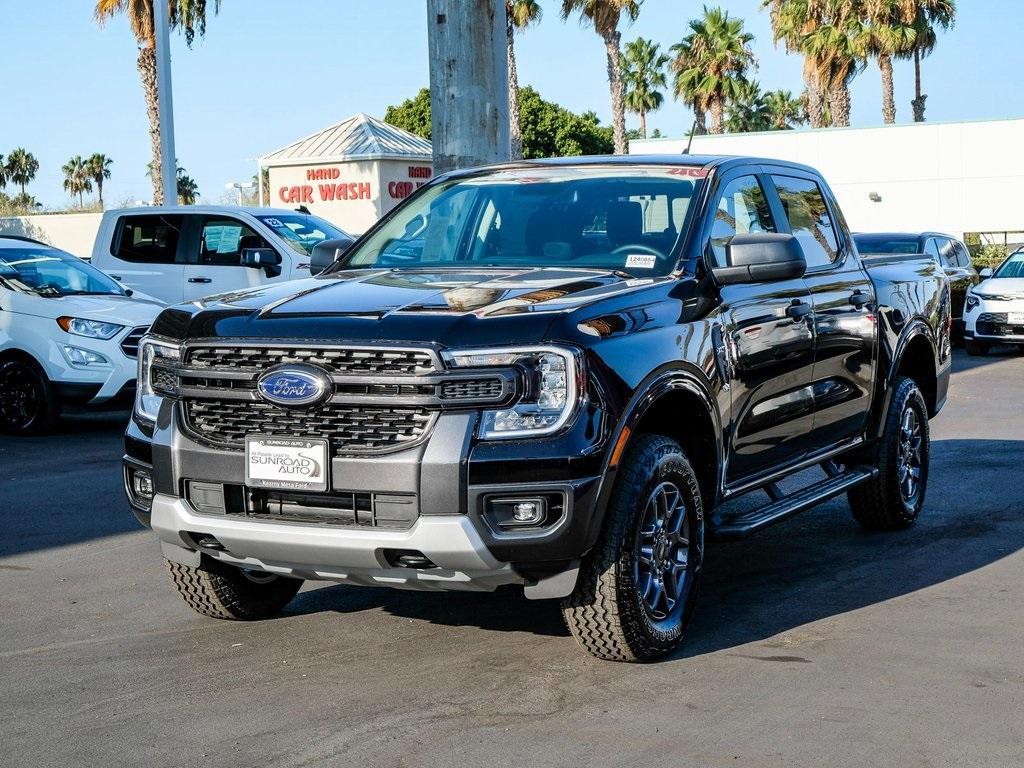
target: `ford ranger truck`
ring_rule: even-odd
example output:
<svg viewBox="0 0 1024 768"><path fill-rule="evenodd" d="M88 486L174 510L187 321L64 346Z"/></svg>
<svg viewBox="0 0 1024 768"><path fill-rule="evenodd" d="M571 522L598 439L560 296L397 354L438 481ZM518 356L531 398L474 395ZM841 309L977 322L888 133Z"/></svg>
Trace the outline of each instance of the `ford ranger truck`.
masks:
<svg viewBox="0 0 1024 768"><path fill-rule="evenodd" d="M588 652L607 660L650 661L677 648L690 620L703 563L715 540L741 538L845 492L855 519L868 529L893 530L911 526L923 508L929 473L929 423L946 401L950 367L950 295L947 278L934 259L916 255L862 261L828 184L811 168L769 159L682 156L579 158L526 162L449 173L433 180L379 222L318 277L216 296L164 309L141 344L137 401L126 438L124 482L134 512L157 536L173 582L188 605L206 616L251 621L284 609L306 579L423 590L484 590L520 584L528 598L558 598L571 633Z"/></svg>

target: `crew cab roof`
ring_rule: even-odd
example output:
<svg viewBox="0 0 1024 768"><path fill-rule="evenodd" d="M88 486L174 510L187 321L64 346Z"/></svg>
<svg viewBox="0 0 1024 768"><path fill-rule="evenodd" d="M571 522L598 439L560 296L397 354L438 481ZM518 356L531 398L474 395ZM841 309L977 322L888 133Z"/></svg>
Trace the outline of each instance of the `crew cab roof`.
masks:
<svg viewBox="0 0 1024 768"><path fill-rule="evenodd" d="M135 214L139 215L160 213L171 214L220 214L245 213L251 215L280 215L302 213L296 209L288 209L267 207L220 205L175 205L171 206L142 206L109 210L105 213L112 215Z"/></svg>
<svg viewBox="0 0 1024 768"><path fill-rule="evenodd" d="M698 167L708 170L716 169L724 171L734 166L757 165L767 165L792 168L818 176L819 172L808 166L785 160L747 156L712 155L679 154L617 155L594 155L522 160L453 171L443 175L450 178L465 175L473 175L493 170L540 167L622 166L626 167L645 166L681 166Z"/></svg>

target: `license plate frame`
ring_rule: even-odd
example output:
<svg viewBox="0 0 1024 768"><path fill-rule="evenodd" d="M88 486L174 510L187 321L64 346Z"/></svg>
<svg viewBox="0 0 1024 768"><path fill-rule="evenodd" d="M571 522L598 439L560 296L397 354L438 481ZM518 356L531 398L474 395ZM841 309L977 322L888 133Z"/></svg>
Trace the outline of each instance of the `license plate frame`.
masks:
<svg viewBox="0 0 1024 768"><path fill-rule="evenodd" d="M245 484L250 487L267 489L309 492L326 492L330 485L330 453L328 440L321 438L289 438L261 435L248 435L245 439Z"/></svg>
<svg viewBox="0 0 1024 768"><path fill-rule="evenodd" d="M1024 311L1020 312L1009 312L1007 316L1008 325L1015 326L1020 326L1024 325Z"/></svg>

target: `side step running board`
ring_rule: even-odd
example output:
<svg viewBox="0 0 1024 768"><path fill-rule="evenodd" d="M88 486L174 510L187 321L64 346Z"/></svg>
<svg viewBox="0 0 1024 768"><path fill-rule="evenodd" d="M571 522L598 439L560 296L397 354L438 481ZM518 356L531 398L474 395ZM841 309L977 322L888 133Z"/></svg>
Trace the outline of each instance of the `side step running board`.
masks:
<svg viewBox="0 0 1024 768"><path fill-rule="evenodd" d="M803 488L788 496L779 496L766 506L730 517L710 526L708 532L710 537L717 540L731 540L741 538L806 510L843 493L853 487L869 480L878 473L877 467L857 466L830 476L810 486ZM773 498L777 495L770 493Z"/></svg>

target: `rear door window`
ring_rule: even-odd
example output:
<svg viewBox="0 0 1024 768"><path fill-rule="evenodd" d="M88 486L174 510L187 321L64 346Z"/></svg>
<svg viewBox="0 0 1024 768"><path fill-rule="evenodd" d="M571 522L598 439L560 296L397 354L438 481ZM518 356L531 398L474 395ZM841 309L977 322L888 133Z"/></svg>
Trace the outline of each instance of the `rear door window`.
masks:
<svg viewBox="0 0 1024 768"><path fill-rule="evenodd" d="M965 245L959 241L953 241L956 255L956 262L959 267L967 268L971 266L971 257Z"/></svg>
<svg viewBox="0 0 1024 768"><path fill-rule="evenodd" d="M955 245L953 240L949 238L936 238L940 254L942 266L954 268L959 267Z"/></svg>
<svg viewBox="0 0 1024 768"><path fill-rule="evenodd" d="M772 175L777 190L792 232L802 246L809 270L826 266L835 262L839 255L839 242L835 224L832 219L822 190L814 180L786 176Z"/></svg>
<svg viewBox="0 0 1024 768"><path fill-rule="evenodd" d="M135 263L156 264L170 264L178 261L178 247L184 220L182 215L152 215L125 216L119 222L111 254L123 261Z"/></svg>

